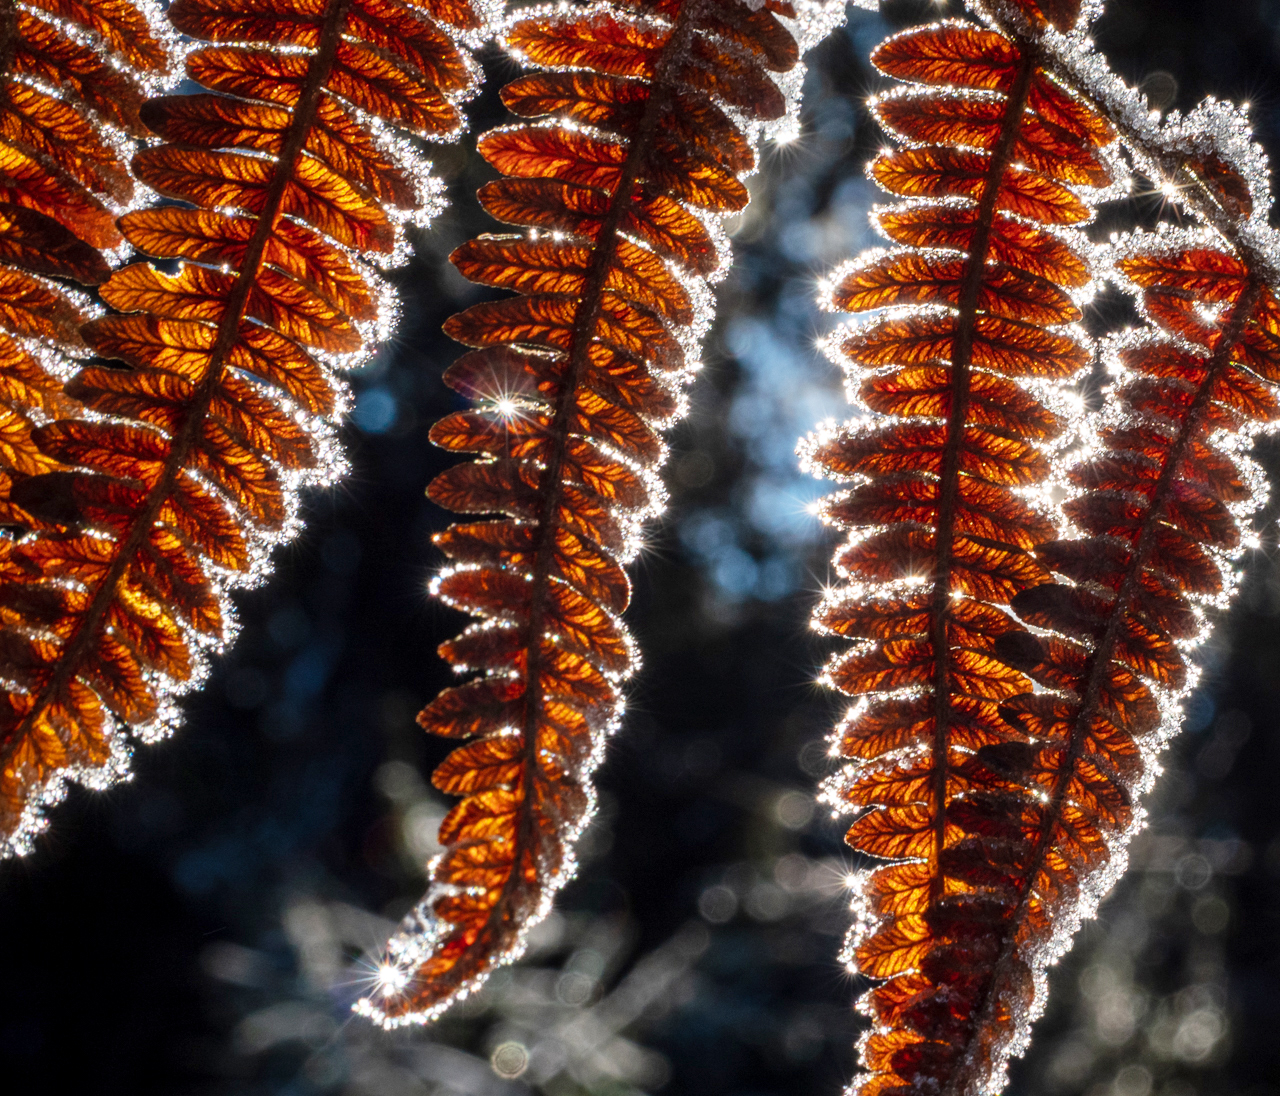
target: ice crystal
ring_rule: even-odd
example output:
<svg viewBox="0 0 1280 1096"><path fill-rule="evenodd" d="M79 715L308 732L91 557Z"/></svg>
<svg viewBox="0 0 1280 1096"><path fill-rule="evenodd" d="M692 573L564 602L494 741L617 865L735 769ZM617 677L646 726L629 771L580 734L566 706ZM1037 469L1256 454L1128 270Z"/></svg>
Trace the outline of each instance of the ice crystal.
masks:
<svg viewBox="0 0 1280 1096"><path fill-rule="evenodd" d="M90 714L77 733L103 740L94 757L62 764L27 762L22 770L7 774L16 787L8 791L20 816L6 821L2 852L8 855L30 852L33 836L45 828L44 809L64 796L67 780L99 788L128 775L129 739L150 743L169 735L181 719L179 699L207 679L211 658L225 649L235 636L231 591L260 584L271 570L273 549L299 533L301 491L334 483L348 468L337 435L339 418L353 403L341 372L360 365L395 326L400 311L395 293L381 271L410 258L406 226L426 224L444 208L444 185L432 175L419 138L411 138L370 109L344 105L353 126L386 161L373 169L401 179L409 201L380 203L390 234L371 251L335 231L316 238L326 254L313 276L351 279L355 299L366 293L373 313L348 324L355 339L307 335L312 353L297 351L316 370L313 379L297 378L298 392L289 393L278 377L270 381L232 363L221 363L227 383L245 389L300 429L309 453L307 459L287 459L249 447L245 460L260 461L279 493L274 521L260 517L247 496L230 504L243 544L236 559L219 559L236 549L193 547L189 564L205 585L202 595L218 608L212 619L198 611L161 605L160 612L172 615L170 643L181 643L183 657L143 657L137 688L143 695L132 714L115 693L104 699L101 730L93 730ZM103 288L103 298L127 313L149 312L165 318L185 315L172 301L157 305L152 293L182 295L184 279L220 277L235 285L239 272L222 259L205 259L198 242L185 250L173 276L139 264L117 275ZM81 418L95 429L154 440L154 444L175 446L186 420L171 428L92 406ZM440 21L433 32L448 50L455 44L476 47L490 36L499 7L496 0L485 0L473 9L479 17L476 27L458 28ZM231 502L217 467L184 458L180 482L221 506ZM459 68L438 98L449 109L476 92L482 72L464 48L458 52ZM147 211L124 223L126 233L156 223L160 239L180 238L183 228L171 229L151 192L140 186L132 207ZM94 553L111 552L130 542L128 532L88 523L77 531ZM161 176L173 163L172 156L195 155L202 150L176 151L173 142L152 141L136 161L140 175L148 178L149 165L162 161ZM38 706L18 720L24 726L40 716L38 694L25 679L10 682L11 707ZM215 155L242 164L265 163L269 173L279 161L275 153L251 147ZM69 585L50 578L48 585L71 591L91 604L117 594L80 581ZM224 224L245 224L245 210L212 202L206 208ZM306 216L287 212L279 224L294 234L316 231ZM299 152L298 164L336 175L319 154L308 148ZM115 314L102 317L93 329L110 341L113 323L122 322ZM438 140L455 140L462 131L461 121L431 134ZM40 550L39 530L17 545L18 554ZM78 631L69 627L49 649L71 648ZM284 45L276 56L292 51L307 59L318 56L316 48ZM314 398L316 384L324 390L322 411L307 410L302 401ZM41 638L32 626L18 623L23 644ZM99 628L103 643L115 642L113 623ZM196 63L202 43L190 43L187 50ZM93 674L76 665L68 668L69 677ZM146 10L153 21L160 19L156 5L148 3ZM176 42L174 31L165 22L164 41ZM120 640L147 651L143 639ZM396 106L383 103L377 110L395 115ZM321 300L310 288L302 294L309 302ZM164 88L155 80L147 90L153 94ZM228 111L244 101L227 97ZM137 372L141 377L152 364L145 360ZM270 331L269 322L247 330ZM339 308L335 327L346 320ZM182 18L202 18L187 10ZM406 11L405 19L421 18Z"/></svg>

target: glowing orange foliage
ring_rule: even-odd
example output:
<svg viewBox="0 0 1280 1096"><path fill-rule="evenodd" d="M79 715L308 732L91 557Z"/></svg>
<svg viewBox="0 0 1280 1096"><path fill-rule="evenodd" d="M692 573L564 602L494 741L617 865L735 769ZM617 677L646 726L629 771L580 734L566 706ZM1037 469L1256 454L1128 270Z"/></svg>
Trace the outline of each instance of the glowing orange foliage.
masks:
<svg viewBox="0 0 1280 1096"><path fill-rule="evenodd" d="M786 4L749 5L738 0L660 0L521 12L506 32L507 47L536 70L502 91L509 110L532 121L494 130L480 139L479 152L505 176L481 189L480 201L497 219L529 229L524 235L482 236L456 250L452 260L469 279L518 294L474 306L446 323L449 335L475 349L449 368L445 381L477 405L438 422L431 437L444 448L481 455L438 476L428 492L439 504L465 514L506 516L457 524L436 538L453 563L435 582L437 597L482 619L440 649L457 670L480 676L442 693L419 716L425 729L449 737L472 737L434 773L437 788L465 797L443 822L432 891L393 940L380 991L360 1007L387 1025L433 1017L519 951L525 929L547 911L553 893L574 870L570 846L593 809L589 777L622 710L621 683L637 665L632 642L619 617L630 597L624 565L636 551L638 522L661 508L664 496L656 473L666 453L657 433L682 411L693 349L708 320L705 282L724 261L710 218L744 209L759 124L783 117L787 101L771 77L796 65L799 47L774 14L792 15Z"/></svg>
<svg viewBox="0 0 1280 1096"><path fill-rule="evenodd" d="M881 154L868 170L881 187L908 200L877 212L878 228L899 247L866 256L832 276L831 307L877 315L836 335L832 349L847 368L851 393L871 416L812 440L807 455L817 471L850 485L825 503L825 519L851 533L835 559L842 579L816 612L818 628L857 642L827 665L827 682L857 700L837 734L839 753L853 763L827 787L833 805L858 814L846 837L851 847L882 863L866 871L854 893L858 920L849 942L847 961L876 982L863 1003L875 1021L862 1046L867 1073L854 1086L864 1096L978 1092L997 1076L1034 995L1031 968L1017 950L1002 947L1024 920L1020 894L1007 880L1019 865L996 844L1008 809L1034 811L1009 789L1046 780L1056 760L1047 754L1030 762L1025 736L1003 723L1001 709L1030 694L1033 685L1002 644L1019 626L1008 605L1050 577L1032 549L1057 534L1052 513L1026 493L1050 474L1053 441L1066 427L1053 388L1079 375L1092 356L1077 329L1079 291L1090 283L1081 226L1093 216L1089 188L1109 184L1112 126L1092 106L1049 74L1033 43L978 24L948 22L906 31L879 45L871 59L881 71L908 84L877 99L873 112L904 147ZM1069 30L1079 5L1057 4L1027 11ZM1097 791L1094 810L1128 809Z"/></svg>
<svg viewBox="0 0 1280 1096"><path fill-rule="evenodd" d="M827 664L826 682L855 700L835 737L846 768L826 785L828 802L854 815L847 843L873 863L856 876L847 965L872 981L857 1096L960 1096L997 1091L1044 998L1044 971L1113 879L1180 699L1196 675L1188 654L1227 594L1261 480L1239 443L1280 418L1280 298L1263 160L1221 103L1161 123L1089 53L1083 0L973 0L974 21L946 21L890 37L871 59L898 87L874 100L875 117L896 142L868 173L897 202L874 213L891 247L844 266L826 284L831 309L869 315L832 339L861 416L808 442L810 466L845 486L823 504L826 521L848 533L815 625L851 642ZM334 370L363 356L392 323L390 294L369 267L404 255L403 226L438 200L412 142L456 137L479 70L462 46L482 42L489 20L467 0L174 0L167 15L195 43L186 71L204 92L146 100L145 81L165 71L167 48L131 0L0 0L0 524L0 653L9 690L0 711L0 844L22 852L67 778L106 784L128 760L122 727L147 740L174 725L176 701L228 635L228 590L265 572L270 546L294 531L298 488L341 470L332 427L345 398ZM418 717L427 731L462 742L434 772L435 787L461 799L442 823L429 892L389 944L376 991L356 1007L386 1027L434 1018L513 957L574 868L572 845L593 811L592 779L639 658L623 620L642 521L662 510L663 430L680 416L728 249L719 221L745 208L759 139L794 111L800 49L838 6L773 0L617 0L521 10L504 25L505 46L528 70L501 93L518 122L484 134L478 151L502 176L478 192L486 211L521 232L478 237L451 256L470 281L512 293L452 316L444 330L469 349L444 376L473 405L435 424L433 442L472 459L439 475L428 494L464 519L434 539L450 561L432 587L442 602L479 618L439 650L466 681L439 694ZM1139 303L1147 328L1103 344L1111 378L1103 412L1086 420L1063 391L1095 357L1077 324L1104 264ZM1083 232L1103 198L1119 198L1117 134L1135 165L1201 226L1089 244ZM157 133L130 166L165 201L136 211L119 140ZM112 274L102 252L125 242L176 267L137 263ZM98 354L62 390L54 352ZM51 278L101 285L102 316ZM1043 489L1052 477L1069 495L1056 510Z"/></svg>
<svg viewBox="0 0 1280 1096"><path fill-rule="evenodd" d="M38 807L68 777L102 783L126 756L119 723L146 739L162 733L176 720L173 698L202 674L206 652L226 640L228 624L227 588L262 574L268 547L293 529L297 486L330 478L340 465L331 433L342 389L330 369L366 349L391 320L389 301L363 256L397 257L403 220L434 201L424 166L375 127L378 119L415 138L447 139L461 130L458 100L475 89L477 68L459 44L482 20L463 0L278 0L268 5L221 0L175 0L167 12L176 29L201 43L187 59L187 74L210 92L148 101L140 116L166 142L146 148L132 163L137 177L165 197L182 201L127 214L119 223L126 239L143 253L183 260L172 275L140 262L111 275L100 295L116 312L87 324L82 337L105 360L75 377L67 391L104 418L47 422L34 435L43 456L73 468L30 479L15 491L18 502L57 528L18 543L6 561L0 603L14 610L0 636L7 676L16 681L0 713L0 832L19 848L39 824ZM116 6L96 2L83 7L101 15ZM107 100L138 106L112 88Z"/></svg>
<svg viewBox="0 0 1280 1096"><path fill-rule="evenodd" d="M1025 739L988 763L1005 785L968 798L984 821L982 859L1000 867L1001 885L1015 904L1013 920L995 945L997 965L1013 967L1017 956L1060 947L1081 914L1088 915L1128 837L1137 797L1152 781L1157 756L1180 722L1176 701L1194 677L1190 650L1208 630L1204 610L1221 604L1233 581L1229 563L1243 541L1242 520L1257 503L1258 471L1235 444L1239 437L1280 419L1280 343L1280 305L1247 261L1225 250L1220 237L1181 233L1129 240L1118 265L1157 330L1115 339L1111 354L1117 376L1097 434L1098 450L1069 468L1068 479L1080 492L1063 507L1078 535L1039 544L1036 558L1059 579L1021 592L1011 603L1023 622L1038 630L1006 633L996 644L1000 655L1046 689L1010 698L999 713Z"/></svg>

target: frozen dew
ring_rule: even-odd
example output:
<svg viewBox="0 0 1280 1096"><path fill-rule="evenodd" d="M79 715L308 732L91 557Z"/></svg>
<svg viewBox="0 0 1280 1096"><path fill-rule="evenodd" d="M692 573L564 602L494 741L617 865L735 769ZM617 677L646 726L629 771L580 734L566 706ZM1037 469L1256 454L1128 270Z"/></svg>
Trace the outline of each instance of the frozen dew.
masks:
<svg viewBox="0 0 1280 1096"><path fill-rule="evenodd" d="M1265 265L1257 268L1265 273L1275 266L1276 236L1264 224L1270 208L1265 161L1250 140L1242 113L1224 104L1210 103L1187 116L1150 111L1148 101L1111 75L1083 30L1101 4L1085 4L1086 17L1070 35L1046 30L1040 43L1053 54L1055 72L1067 73L1121 122L1121 132L1135 153L1135 168L1171 206L1184 211L1203 187L1189 184L1186 160L1210 147L1223 162L1244 175L1254 200L1251 217L1235 224L1236 237ZM1106 866L1083 879L1078 899L1059 911L1052 934L1022 956L1032 966L1034 993L1027 1006L1016 1008L1016 1028L993 1055L974 1091L998 1092L1005 1079L1006 1059L1025 1050L1031 1023L1044 1008L1046 973L1125 868L1128 842L1146 823L1140 808L1124 831L1105 835L1112 856ZM1097 976L1097 1038L1112 1048L1126 1045L1146 1023L1154 1004L1130 981ZM1077 395L1048 391L1049 386L1027 386L1071 424L1073 454L1065 446L1047 455L1077 462L1097 457L1104 451L1097 436L1098 423L1086 423L1085 408ZM1142 744L1142 776L1126 781L1124 790L1137 801L1155 778L1157 754L1177 728L1187 689L1154 688L1161 722L1158 731ZM1190 236L1161 223L1157 231L1141 238L1113 237L1111 250L1098 249L1091 264L1095 279L1109 273L1109 266L1121 254L1153 253L1163 248L1166 252L1188 244ZM1190 1060L1218 1044L1217 1012L1189 1010L1169 1036L1175 1052ZM865 876L851 875L855 924L846 943L846 957L884 926L884 919L869 914L861 891ZM855 341L870 325L884 322L881 314L862 324L851 324L823 341L834 361L850 369L850 392L856 399L867 372L844 359L839 345L846 340ZM1085 196L1090 205L1105 197L1124 198L1133 189L1133 177L1115 149L1107 153L1115 182L1107 191ZM1181 859L1179 884L1193 893L1209 887L1208 861L1195 853ZM1114 1077L1113 1096L1151 1096L1152 1078L1144 1066ZM1180 654L1192 650L1207 634L1207 612L1225 602L1225 596L1202 599L1192 609L1199 632L1178 643ZM854 779L873 770L866 762L850 764L847 774L830 782L824 801L839 809ZM1052 518L1054 506L1079 494L1062 479L1024 496L1035 499ZM1211 936L1224 923L1224 909L1209 897L1192 909L1197 928ZM1021 28L1013 5L977 3L968 6L988 23ZM1220 569L1225 590L1233 589L1236 579L1236 553L1212 552L1212 568ZM1108 347L1104 366L1119 386L1131 379L1119 361L1119 343ZM819 283L828 308L839 291L843 268ZM1092 1063L1087 1052L1063 1060L1062 1074L1083 1073ZM841 437L856 440L869 419L873 424L884 420L865 413L845 427ZM1108 428L1132 427L1132 417L1109 407L1101 419ZM830 443L831 430L819 432L803 449L806 460L813 465L813 452ZM1222 323L1222 310L1203 307L1198 318L1208 325ZM929 581L927 572L916 571L899 580L901 589ZM821 613L839 604L842 590L824 591ZM1261 495L1232 510L1233 516L1248 517ZM852 553L866 537L860 530L851 534L844 549ZM1072 295L1082 305L1094 296L1095 284ZM1255 486L1249 465L1233 452L1245 480ZM1224 221L1218 212L1211 210L1198 219L1209 219L1217 230ZM866 591L852 581L846 587L847 597L862 596ZM835 659L823 674L827 681L835 679L840 669ZM1205 233L1196 241L1199 246L1223 246ZM903 746L894 760L905 760L913 755ZM1041 803L1052 802L1045 788L1036 794ZM900 313L903 317L924 315L923 309ZM865 478L850 477L855 489Z"/></svg>
<svg viewBox="0 0 1280 1096"><path fill-rule="evenodd" d="M408 983L409 975L406 971L399 967L389 963L383 963L377 967L375 993L384 998L391 998L400 993Z"/></svg>
<svg viewBox="0 0 1280 1096"><path fill-rule="evenodd" d="M158 673L147 674L147 686L156 694L156 718L128 729L135 740L146 743L167 737L182 719L177 701L208 678L211 658L226 648L235 636L235 617L230 595L233 588L260 585L271 570L271 551L300 532L300 496L305 488L332 485L348 471L334 422L303 414L283 393L246 374L242 379L306 427L316 459L314 469L280 474L286 518L274 532L258 529L255 519L242 519L242 527L253 532L247 564L238 574L204 563L212 582L211 597L227 622L220 637L183 633L192 655L190 673L181 680ZM346 354L316 353L322 371L332 388L337 413L344 413L352 404L348 388L334 371L359 366L374 344L389 337L399 315L394 291L375 269L404 264L410 251L404 228L410 224L424 225L444 208L444 187L417 145L373 115L348 102L346 109L406 178L417 201L412 209L387 208L394 239L386 255L363 255L329 240L368 284L378 316L353 325L365 341L362 349ZM128 776L128 751L123 727L108 732L106 762L72 767L33 791L16 832L0 851L0 856L29 852L31 836L46 828L42 809L63 797L66 779L97 789ZM173 90L184 77L182 59L196 44L179 38L156 0L131 0L172 59L165 71L152 74L129 73L149 96ZM111 51L101 37L35 8L22 6L28 16L51 25L69 39L98 53L117 71L128 72L127 60ZM500 0L478 0L478 27L464 32L440 23L442 33L474 48L487 41L500 15ZM372 404L364 400L363 417L371 433L388 430L395 420L394 396L376 389ZM134 154L137 142L116 127L95 117L94 123L105 143L127 162ZM467 52L457 55L467 77L445 96L457 103L478 90L480 67ZM108 198L107 205L117 215L153 205L158 196L146 186L137 186L127 206ZM60 90L28 76L14 78L60 100ZM277 45L278 53L310 56L314 51L308 46ZM128 243L105 255L114 266L132 254ZM230 219L243 220L244 210L218 205L214 211ZM204 477L187 469L191 480L218 495L219 491ZM245 149L240 154L271 161L269 153ZM439 140L455 139L460 130L436 135ZM213 263L208 267L232 273L226 263ZM59 362L58 371L70 373L68 365ZM103 312L95 305L89 315Z"/></svg>

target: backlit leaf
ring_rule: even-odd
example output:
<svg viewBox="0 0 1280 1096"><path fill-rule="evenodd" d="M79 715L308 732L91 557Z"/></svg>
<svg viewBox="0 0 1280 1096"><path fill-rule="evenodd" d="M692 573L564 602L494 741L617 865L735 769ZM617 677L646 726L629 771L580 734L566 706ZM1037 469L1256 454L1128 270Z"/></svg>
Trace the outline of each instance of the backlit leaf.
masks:
<svg viewBox="0 0 1280 1096"><path fill-rule="evenodd" d="M175 698L203 676L206 660L230 635L228 590L263 573L271 546L295 529L299 486L331 481L341 470L332 413L344 402L333 364L360 360L383 334L386 293L359 255L403 255L403 214L421 222L440 207L435 187L407 143L394 146L375 130L386 125L441 139L458 131L458 100L475 90L479 70L463 47L478 44L490 14L458 1L423 6L404 0L174 0L168 15L200 47L188 56L187 74L213 92L150 100L141 116L167 142L148 145L133 161L135 174L160 194L182 200L126 213L118 228L137 251L176 263L166 272L138 262L106 278L100 298L115 310L83 327L84 343L112 365L90 365L66 389L97 414L80 420L49 406L33 436L45 466L27 467L13 494L45 527L16 545L0 578L0 605L44 599L52 606L40 626L8 614L0 636L13 689L0 716L3 774L0 826L11 848L29 845L42 800L69 778L102 785L125 769L125 729L147 741L178 721ZM95 228L96 220L48 185L40 190L15 168L10 193L0 193L0 229L8 215L14 256L49 240L46 254L79 266L97 282L107 274L26 211L58 203L63 220ZM14 280L0 267L0 321L62 341L79 341L83 317L42 301L44 282ZM95 29L141 58L150 47L130 29L125 3L48 0L66 9L91 11ZM85 68L77 95L104 94L142 130L135 99L118 93L118 77ZM605 637L608 624L565 605L565 634ZM104 229L87 243L119 241L109 214ZM567 551L564 565L611 578ZM13 377L28 370L14 346Z"/></svg>
<svg viewBox="0 0 1280 1096"><path fill-rule="evenodd" d="M868 170L884 189L908 200L876 211L877 226L900 247L839 268L825 283L828 308L873 314L830 337L830 352L845 368L862 417L809 439L805 452L812 469L847 486L822 504L823 520L849 534L834 563L841 578L819 605L813 624L821 631L856 642L831 656L823 680L855 701L833 739L849 763L824 789L833 808L857 814L846 837L852 848L877 859L858 884L853 908L864 911L845 944L848 967L876 980L864 1002L874 1024L852 1092L862 1096L966 1095L999 1090L1010 1039L1034 997L1032 976L1018 949L1068 860L1034 857L1048 788L1068 769L1060 741L1039 744L1002 713L1043 703L1018 637L1027 635L1011 608L1052 579L1036 547L1059 536L1060 519L1030 492L1047 480L1067 405L1052 390L1086 371L1093 352L1078 329L1080 289L1089 285L1089 241L1076 227L1092 217L1091 189L1111 183L1111 125L1049 75L1036 45L992 27L949 21L897 34L873 51L875 65L912 86L880 96L873 106L883 126L906 143L881 153ZM1093 760L1074 769L1069 795L1085 816L1080 826L1125 826L1133 808L1112 767ZM1132 641L1127 666L1177 677L1155 623ZM1075 22L1071 4L1027 5L1028 17L1067 30ZM1089 830L1073 862L1095 863L1104 841Z"/></svg>
<svg viewBox="0 0 1280 1096"><path fill-rule="evenodd" d="M656 431L682 412L693 349L711 317L707 279L723 270L722 244L709 226L748 203L742 176L754 167L760 124L781 116L787 103L772 74L793 68L801 47L768 8L732 0L669 0L658 6L627 0L588 6L520 9L507 28L506 47L534 71L507 85L503 101L523 120L480 136L479 153L504 176L480 188L480 202L519 235L482 236L455 250L452 262L471 280L518 294L477 304L447 321L445 332L474 349L446 372L446 383L477 404L436 424L431 438L446 449L479 454L477 462L451 467L430 485L430 498L455 512L490 518L456 524L435 539L451 561L434 583L435 596L482 619L439 650L459 671L480 676L437 697L419 717L426 730L449 737L477 736L436 770L436 786L465 797L443 822L431 889L389 944L379 987L357 1007L388 1027L431 1019L477 987L495 967L511 959L572 869L571 844L589 818L592 770L621 715L621 684L638 662L621 619L630 591L623 567L638 551L638 523L664 506L658 471L667 452Z"/></svg>

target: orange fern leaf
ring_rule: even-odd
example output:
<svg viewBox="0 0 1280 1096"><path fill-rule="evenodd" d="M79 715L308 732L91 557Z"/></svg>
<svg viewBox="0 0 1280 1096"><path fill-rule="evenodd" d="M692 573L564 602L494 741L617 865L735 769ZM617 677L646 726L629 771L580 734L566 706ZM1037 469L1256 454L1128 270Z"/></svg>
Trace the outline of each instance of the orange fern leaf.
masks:
<svg viewBox="0 0 1280 1096"><path fill-rule="evenodd" d="M228 587L260 577L271 545L294 531L297 487L330 479L342 464L333 440L333 417L346 398L331 369L364 353L392 322L390 295L363 258L391 263L404 255L402 224L438 208L438 190L405 138L449 139L463 126L457 101L475 90L478 70L461 43L481 39L486 18L465 0L278 0L268 5L220 0L174 0L168 15L178 30L204 43L187 56L187 74L211 92L149 101L141 117L166 140L135 157L133 171L162 196L182 201L128 214L120 223L126 239L143 253L183 260L172 275L139 263L113 274L100 293L116 313L88 323L83 336L100 357L125 363L82 370L67 390L98 414L92 421L57 420L34 432L42 453L75 469L30 479L17 490L18 501L65 531L22 541L10 554L0 601L23 612L2 634L6 674L17 682L0 714L0 828L13 848L25 848L40 822L39 808L69 778L100 784L121 768L126 755L119 723L146 741L166 732L176 720L174 697L202 677L207 653L226 641L229 626Z"/></svg>
<svg viewBox="0 0 1280 1096"><path fill-rule="evenodd" d="M526 929L546 913L554 893L573 872L571 845L592 811L591 774L623 709L622 685L638 658L620 615L630 599L624 565L637 552L639 523L663 507L661 431L682 412L698 343L711 315L707 280L723 271L727 249L717 222L748 204L742 177L754 167L758 133L793 109L800 45L782 20L795 12L779 0L660 0L526 11L513 18L505 37L509 50L536 70L504 88L504 103L529 122L491 131L479 141L480 152L505 175L479 191L486 210L527 234L481 237L457 249L452 260L469 279L519 294L474 306L445 324L450 336L475 349L449 369L445 381L478 404L437 423L432 436L439 446L481 457L446 471L429 488L432 499L457 513L506 517L455 524L435 540L454 562L434 583L437 597L482 619L439 649L458 671L481 675L438 696L418 717L428 731L451 738L473 737L438 768L433 781L444 792L464 796L440 827L445 852L432 868L432 889L392 941L377 992L357 1007L386 1026L430 1019L478 986L493 968L519 954ZM835 18L831 7L801 26L801 35Z"/></svg>
<svg viewBox="0 0 1280 1096"><path fill-rule="evenodd" d="M1031 969L1018 953L1002 961L998 942L1019 914L1019 895L1006 888L985 796L1024 772L1025 739L1003 723L999 707L1031 693L1032 683L1001 645L1019 626L1009 602L1049 577L1032 549L1057 533L1055 517L1031 494L1050 474L1053 442L1067 426L1055 389L1088 366L1092 353L1074 326L1092 283L1083 232L1101 188L1111 184L1114 131L1104 115L1050 74L1034 36L1019 37L971 23L949 21L891 36L872 53L875 66L908 84L875 100L874 113L903 146L880 155L868 170L885 190L908 199L875 214L879 229L900 247L866 256L832 276L831 306L875 315L838 333L831 346L866 417L810 440L806 454L815 471L850 485L825 503L825 520L851 534L835 558L841 580L816 611L815 627L857 643L834 657L823 675L831 686L857 699L833 740L851 764L828 784L825 795L836 810L858 812L846 841L882 863L858 876L846 962L877 982L861 1003L875 1020L861 1047L867 1071L852 1089L864 1096L993 1092L1034 991ZM1070 31L1080 5L1023 3L1025 14Z"/></svg>
<svg viewBox="0 0 1280 1096"><path fill-rule="evenodd" d="M1116 245L1117 267L1156 330L1113 339L1108 358L1115 379L1088 455L1069 469L1067 478L1078 492L1064 504L1077 535L1038 545L1036 557L1060 579L1021 592L1012 607L1037 632L1011 631L998 642L1002 655L1045 689L1010 699L1000 714L1026 741L996 765L1004 785L970 798L985 821L988 856L1003 865L1004 884L1018 904L995 944L997 970L1035 955L1041 964L1064 949L1070 935L1123 868L1127 842L1141 822L1136 799L1153 783L1158 755L1181 722L1180 700L1195 682L1194 647L1209 633L1208 611L1224 605L1239 576L1233 564L1249 539L1246 523L1264 498L1263 475L1244 452L1253 435L1280 422L1280 310L1273 273L1247 250L1234 254L1217 233L1185 231L1138 235ZM1249 192L1241 176L1219 159L1207 172L1238 195Z"/></svg>
<svg viewBox="0 0 1280 1096"><path fill-rule="evenodd" d="M76 404L61 393L70 369L65 355L86 353L78 328L90 315L88 299L48 279L97 284L111 271L103 252L123 242L114 220L135 197L125 158L128 139L144 133L137 111L149 87L171 69L171 35L161 28L159 12L133 0L108 0L92 4L67 0L40 0L28 5L5 4L0 15L0 295L0 523L29 527L33 517L9 500L13 481L55 469L58 462L38 449L31 436L35 424L76 413Z"/></svg>

